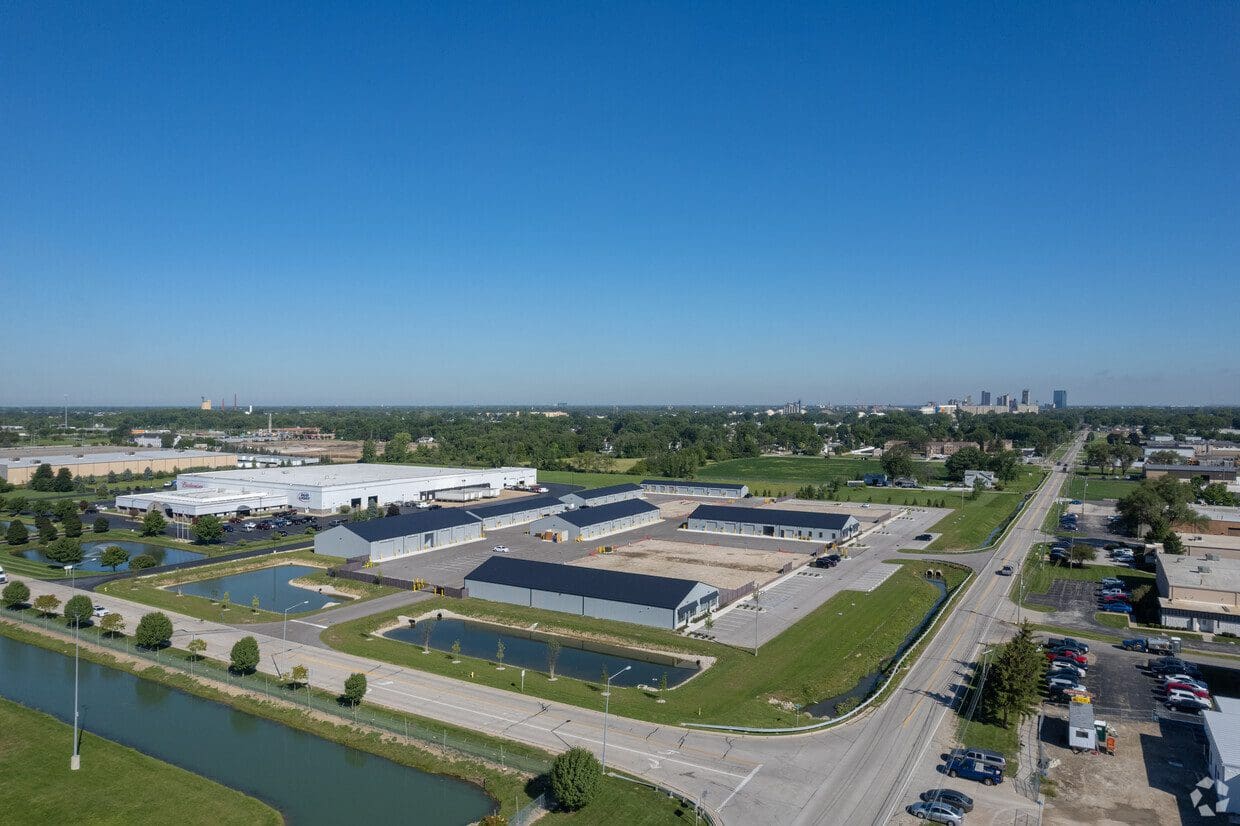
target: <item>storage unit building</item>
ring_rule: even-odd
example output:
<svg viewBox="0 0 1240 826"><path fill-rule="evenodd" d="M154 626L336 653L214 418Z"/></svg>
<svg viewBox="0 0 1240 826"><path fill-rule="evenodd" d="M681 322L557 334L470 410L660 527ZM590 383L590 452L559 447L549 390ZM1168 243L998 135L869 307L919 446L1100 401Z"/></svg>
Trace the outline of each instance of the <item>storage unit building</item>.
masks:
<svg viewBox="0 0 1240 826"><path fill-rule="evenodd" d="M746 497L749 493L747 485L703 481L650 479L642 481L640 485L645 492L681 496L727 498L738 499Z"/></svg>
<svg viewBox="0 0 1240 826"><path fill-rule="evenodd" d="M466 511L459 509L441 509L380 518L338 526L316 535L314 542L315 552L348 558L367 557L374 563L482 539L482 521Z"/></svg>
<svg viewBox="0 0 1240 826"><path fill-rule="evenodd" d="M626 483L616 485L573 492L560 497L562 501L569 505L580 507L589 506L598 506L640 497L643 492L642 488L632 483Z"/></svg>
<svg viewBox="0 0 1240 826"><path fill-rule="evenodd" d="M1202 712L1208 752L1208 773L1212 780L1234 789L1240 782L1240 700L1220 696L1215 698L1219 711L1208 710ZM1210 802L1218 815L1234 815L1240 812L1240 794L1233 793L1215 796ZM1219 806L1224 800L1228 802L1226 806Z"/></svg>
<svg viewBox="0 0 1240 826"><path fill-rule="evenodd" d="M719 606L718 589L696 581L493 556L464 578L469 597L585 616L670 629L677 628Z"/></svg>
<svg viewBox="0 0 1240 826"><path fill-rule="evenodd" d="M538 519L530 525L530 534L553 532L570 541L584 541L658 522L660 517L659 508L641 499L629 499L608 504L568 511Z"/></svg>
<svg viewBox="0 0 1240 826"><path fill-rule="evenodd" d="M852 515L713 505L699 505L687 519L687 530L830 542L845 542L860 532L860 523Z"/></svg>
<svg viewBox="0 0 1240 826"><path fill-rule="evenodd" d="M538 496L514 499L489 505L468 508L468 512L482 520L484 530L489 530L525 524L542 517L563 512L568 507L554 496Z"/></svg>

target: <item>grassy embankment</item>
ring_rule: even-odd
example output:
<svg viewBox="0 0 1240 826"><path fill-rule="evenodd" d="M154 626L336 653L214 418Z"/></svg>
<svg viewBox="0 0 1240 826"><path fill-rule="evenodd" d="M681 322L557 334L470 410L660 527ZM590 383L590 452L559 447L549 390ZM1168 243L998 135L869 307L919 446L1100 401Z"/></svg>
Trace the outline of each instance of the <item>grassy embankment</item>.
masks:
<svg viewBox="0 0 1240 826"><path fill-rule="evenodd" d="M261 801L202 777L108 740L84 732L82 750L89 757L78 772L69 772L66 751L72 738L71 727L47 715L0 698L0 775L5 778L4 809L9 823L65 823L88 822L94 824L173 823L217 826L284 823L279 813Z"/></svg>
<svg viewBox="0 0 1240 826"><path fill-rule="evenodd" d="M510 768L513 761L548 767L553 756L540 749L364 703L362 717L384 727L338 722L304 710L304 694L312 692L316 708L335 706L334 694L308 686L275 701L267 695L272 677L258 672L245 678L229 674L227 664L207 658L193 660L183 649L169 648L159 652L165 665L136 665L90 646L100 632L93 625L83 629L82 658L295 728L356 750L367 752L419 770L456 777L478 784L499 802L499 813L507 818L543 791L544 778ZM557 822L655 826L683 822L686 813L681 804L647 788L616 778L605 778L598 800L576 813L557 815ZM0 612L0 635L69 655L74 649L68 637L57 637L38 629L6 622ZM423 740L407 741L390 733L403 729L422 732ZM461 756L456 749L492 755L491 762ZM437 747L430 750L419 744L429 735ZM495 756L507 754L509 759L502 768L494 762ZM438 748L441 735L450 745L446 752ZM221 688L220 680L229 682L228 691ZM235 691L246 688L262 694Z"/></svg>
<svg viewBox="0 0 1240 826"><path fill-rule="evenodd" d="M245 624L278 621L284 617L282 613L272 610L275 606L262 606L256 611L251 607L251 594L229 593L229 605L204 597L177 593L175 583L210 579L290 563L300 563L325 566L343 563L343 559L302 550L174 571L147 577L131 577L106 583L98 587L98 592L198 618L233 624ZM319 585L327 586L352 594L355 600L372 598L397 592L395 588L330 577L325 573L308 575L304 579ZM288 617L301 617L321 609L291 613Z"/></svg>
<svg viewBox="0 0 1240 826"><path fill-rule="evenodd" d="M714 665L690 681L663 694L666 703L657 703L660 691L612 687L611 708L616 714L663 723L695 722L778 727L806 721L790 708L770 701L799 705L844 693L864 676L885 664L908 633L918 625L937 597L937 590L918 576L919 564L908 563L872 593L841 592L753 654L713 642L692 639L664 630L482 601L438 599L418 604L421 611L440 609L524 629L537 621L540 631L580 636L625 645L680 653L688 659L703 655L717 658ZM458 665L442 651L425 657L417 645L372 636L372 631L395 622L399 612L389 612L334 626L323 633L323 639L336 649L404 666L517 692L518 670L498 671L490 661L462 657ZM594 709L601 703L599 683L561 677L552 683L545 673L527 670L524 693ZM958 587L967 573L950 565L946 569L950 588Z"/></svg>

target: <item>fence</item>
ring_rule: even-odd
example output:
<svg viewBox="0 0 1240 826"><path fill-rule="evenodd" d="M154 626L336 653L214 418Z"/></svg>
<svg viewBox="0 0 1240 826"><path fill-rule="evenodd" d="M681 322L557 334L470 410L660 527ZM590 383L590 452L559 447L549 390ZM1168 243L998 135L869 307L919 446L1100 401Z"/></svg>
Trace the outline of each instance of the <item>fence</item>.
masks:
<svg viewBox="0 0 1240 826"><path fill-rule="evenodd" d="M332 576L372 584L376 584L403 590L414 590L414 580L387 576L373 573L351 563L349 565L333 567L328 569L328 574ZM456 598L463 598L468 596L468 589L449 586L436 585L428 583L421 589L436 594Z"/></svg>
<svg viewBox="0 0 1240 826"><path fill-rule="evenodd" d="M722 588L718 589L719 595L719 607L721 608L730 604L753 592L755 589L754 583L750 582L743 585L737 588Z"/></svg>
<svg viewBox="0 0 1240 826"><path fill-rule="evenodd" d="M542 774L550 770L550 762L543 758L513 752L500 744L495 745L438 727L432 723L383 708L364 706L345 707L335 698L311 691L309 686L295 690L289 688L287 682L261 672L245 675L233 674L225 664L210 660L191 662L158 650L149 650L135 645L130 637L112 637L91 633L83 642L147 660L167 670L198 678L218 681L322 714L339 722L363 725L421 743L446 753L449 758L484 761L531 774ZM63 617L47 618L39 617L28 611L6 612L2 618L44 628L60 635L72 634Z"/></svg>
<svg viewBox="0 0 1240 826"><path fill-rule="evenodd" d="M535 821L543 811L547 809L548 802L546 793L543 793L520 809L508 819L508 826L524 826Z"/></svg>

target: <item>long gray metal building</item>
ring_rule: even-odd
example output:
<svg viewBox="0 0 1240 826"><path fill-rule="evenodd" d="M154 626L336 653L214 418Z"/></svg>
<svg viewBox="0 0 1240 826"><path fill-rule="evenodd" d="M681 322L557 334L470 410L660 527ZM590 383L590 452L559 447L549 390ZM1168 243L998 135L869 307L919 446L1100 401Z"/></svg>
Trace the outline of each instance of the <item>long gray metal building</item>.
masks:
<svg viewBox="0 0 1240 826"><path fill-rule="evenodd" d="M678 628L719 605L719 592L712 586L696 581L493 556L464 578L469 597L585 616L670 629Z"/></svg>
<svg viewBox="0 0 1240 826"><path fill-rule="evenodd" d="M520 498L488 505L468 508L468 512L482 520L484 530L488 530L524 524L544 516L561 513L568 507L554 496L537 496Z"/></svg>
<svg viewBox="0 0 1240 826"><path fill-rule="evenodd" d="M482 520L462 509L453 508L420 512L345 524L317 534L314 541L315 552L349 558L368 556L371 561L382 561L481 539L483 527Z"/></svg>
<svg viewBox="0 0 1240 826"><path fill-rule="evenodd" d="M779 538L834 542L846 541L860 532L860 523L852 515L789 510L713 505L700 505L689 515L686 526L688 530Z"/></svg>
<svg viewBox="0 0 1240 826"><path fill-rule="evenodd" d="M644 491L640 486L630 483L625 483L604 487L577 491L560 496L560 500L571 506L583 507L588 506L598 506L640 497Z"/></svg>
<svg viewBox="0 0 1240 826"><path fill-rule="evenodd" d="M682 496L727 498L738 499L746 497L750 492L745 484L737 484L690 480L673 480L651 479L640 482L641 487L645 492Z"/></svg>
<svg viewBox="0 0 1240 826"><path fill-rule="evenodd" d="M627 499L608 504L571 510L536 520L530 526L530 534L537 534L550 531L559 534L561 541L587 540L658 522L660 518L659 508L641 499Z"/></svg>

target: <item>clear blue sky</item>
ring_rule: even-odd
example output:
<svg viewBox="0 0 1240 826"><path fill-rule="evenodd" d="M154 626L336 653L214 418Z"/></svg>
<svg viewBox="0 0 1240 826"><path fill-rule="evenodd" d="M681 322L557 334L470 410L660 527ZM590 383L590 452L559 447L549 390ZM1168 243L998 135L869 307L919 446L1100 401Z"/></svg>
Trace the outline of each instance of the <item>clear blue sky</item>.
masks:
<svg viewBox="0 0 1240 826"><path fill-rule="evenodd" d="M4 287L0 404L58 403L65 392L78 404L197 403L200 396L272 403L686 403L766 401L911 402L1030 387L1041 401L1063 386L1074 403L1240 403L1236 345L1240 275L1240 3L652 4L624 3L6 3L0 11L0 274Z"/></svg>

